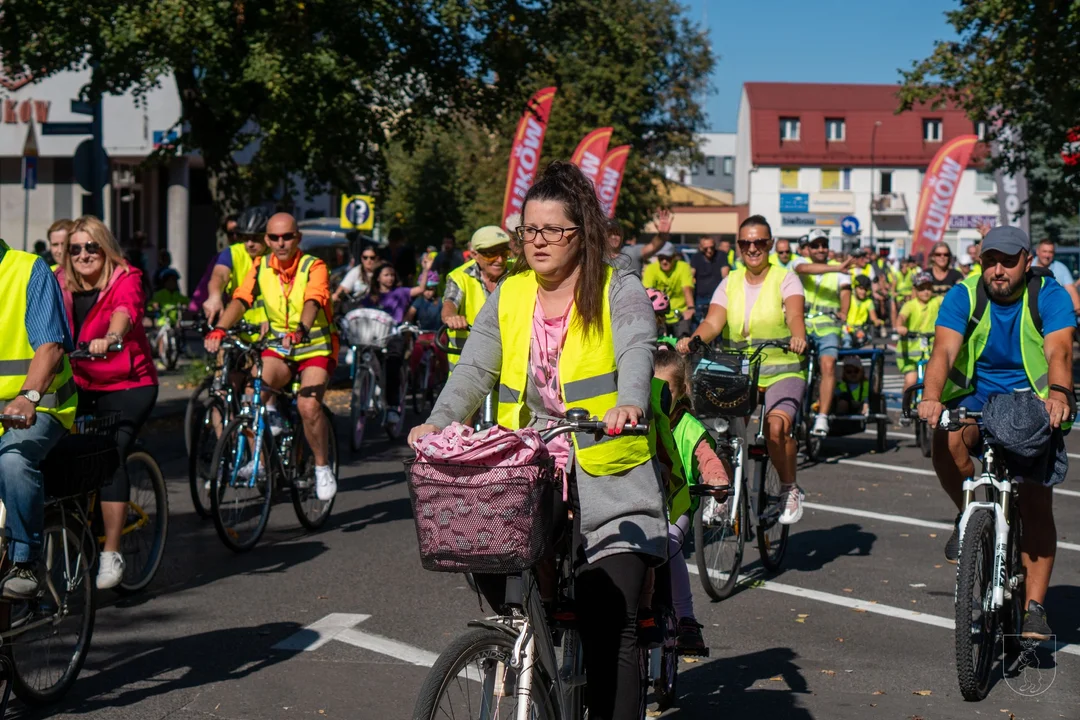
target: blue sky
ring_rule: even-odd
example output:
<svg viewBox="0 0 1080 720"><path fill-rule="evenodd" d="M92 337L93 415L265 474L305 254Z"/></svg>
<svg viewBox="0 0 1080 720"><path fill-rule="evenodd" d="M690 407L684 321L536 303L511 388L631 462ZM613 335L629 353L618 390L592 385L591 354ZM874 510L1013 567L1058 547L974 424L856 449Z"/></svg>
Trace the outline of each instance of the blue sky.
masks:
<svg viewBox="0 0 1080 720"><path fill-rule="evenodd" d="M714 53L719 58L712 76L712 89L705 100L708 130L734 132L742 83L749 81L877 83L899 83L898 68L909 68L913 61L928 56L936 40L955 38L955 33L943 14L959 4L951 0L731 0L681 0L688 8L688 18L708 27Z"/></svg>

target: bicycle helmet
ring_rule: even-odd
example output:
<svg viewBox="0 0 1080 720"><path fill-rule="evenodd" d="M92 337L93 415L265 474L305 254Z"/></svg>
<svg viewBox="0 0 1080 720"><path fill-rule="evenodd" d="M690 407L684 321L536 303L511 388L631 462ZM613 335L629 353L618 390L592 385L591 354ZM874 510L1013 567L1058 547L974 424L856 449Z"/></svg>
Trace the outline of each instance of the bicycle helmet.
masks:
<svg viewBox="0 0 1080 720"><path fill-rule="evenodd" d="M168 279L171 278L175 279L179 282L180 276L179 272L175 269L170 267L165 269L160 273L159 278L159 282L163 282Z"/></svg>
<svg viewBox="0 0 1080 720"><path fill-rule="evenodd" d="M661 313L666 314L670 308L670 303L666 294L654 288L648 288L647 293L655 313Z"/></svg>
<svg viewBox="0 0 1080 720"><path fill-rule="evenodd" d="M255 206L247 209L238 217L236 231L240 235L254 235L261 236L265 234L267 225L269 219L269 215L265 209L259 206Z"/></svg>

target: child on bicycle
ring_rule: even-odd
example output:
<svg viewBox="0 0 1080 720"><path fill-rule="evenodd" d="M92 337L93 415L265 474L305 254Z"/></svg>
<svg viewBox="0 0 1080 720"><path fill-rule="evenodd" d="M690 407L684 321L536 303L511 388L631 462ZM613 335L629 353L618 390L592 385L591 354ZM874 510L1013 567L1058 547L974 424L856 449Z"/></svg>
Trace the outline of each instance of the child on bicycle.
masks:
<svg viewBox="0 0 1080 720"><path fill-rule="evenodd" d="M876 312L871 294L871 281L869 277L860 274L854 278L854 296L851 300L845 322L849 329L853 331L870 323L877 327L884 324Z"/></svg>
<svg viewBox="0 0 1080 720"><path fill-rule="evenodd" d="M842 368L842 375L836 389L835 407L838 414L845 415L860 413L867 416L869 412L868 398L869 394L869 383L861 359L856 356L850 355L845 357Z"/></svg>
<svg viewBox="0 0 1080 720"><path fill-rule="evenodd" d="M167 268L160 273L158 280L160 287L151 297L147 307L148 315L154 316L153 323L154 327L159 328L163 327L167 321L173 328L177 328L180 318L181 309L189 304L189 299L179 291L179 272L172 268ZM165 334L158 332L155 342L158 359L165 357L167 339Z"/></svg>
<svg viewBox="0 0 1080 720"><path fill-rule="evenodd" d="M895 330L900 337L897 347L897 362L900 372L904 374L904 390L917 383L917 365L921 360L928 359L932 343L928 344L925 358L919 338L906 337L911 333L934 333L938 312L942 302L942 296L935 296L933 290L934 279L930 272L923 272L914 277L914 296L900 309Z"/></svg>
<svg viewBox="0 0 1080 720"><path fill-rule="evenodd" d="M680 652L687 654L704 654L706 650L699 623L695 619L688 568L682 551L696 507L696 499L691 498L688 488L700 476L703 483L727 490L729 483L729 473L724 463L716 454L713 439L703 424L693 414L689 394L689 369L687 360L675 350L673 337L670 343L660 341L655 359L651 403L657 429L657 456L666 472L669 515L669 569L671 581L672 606L678 619L677 645Z"/></svg>

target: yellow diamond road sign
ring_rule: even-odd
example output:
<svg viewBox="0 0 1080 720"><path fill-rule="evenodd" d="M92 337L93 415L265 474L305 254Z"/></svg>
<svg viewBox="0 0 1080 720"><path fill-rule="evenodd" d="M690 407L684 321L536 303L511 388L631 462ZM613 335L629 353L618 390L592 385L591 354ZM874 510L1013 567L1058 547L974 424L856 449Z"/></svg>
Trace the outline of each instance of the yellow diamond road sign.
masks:
<svg viewBox="0 0 1080 720"><path fill-rule="evenodd" d="M342 194L341 199L340 226L345 229L372 230L374 223L374 198L366 195L346 195Z"/></svg>

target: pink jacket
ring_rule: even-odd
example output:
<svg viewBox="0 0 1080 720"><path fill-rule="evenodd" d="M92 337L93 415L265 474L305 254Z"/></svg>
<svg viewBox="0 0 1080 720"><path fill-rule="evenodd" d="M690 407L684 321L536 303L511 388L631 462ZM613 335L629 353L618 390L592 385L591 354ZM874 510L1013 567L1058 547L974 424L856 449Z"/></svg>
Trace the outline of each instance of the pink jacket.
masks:
<svg viewBox="0 0 1080 720"><path fill-rule="evenodd" d="M152 357L150 344L142 324L146 303L139 269L129 267L116 267L106 287L102 290L81 326L79 336L74 339L76 346L105 336L113 313L119 309L131 317L131 328L124 338L122 351L110 354L106 359L72 359L73 372L78 388L93 391L112 391L159 384ZM64 271L61 267L56 272L63 294L70 332L74 335L73 298L65 283Z"/></svg>

